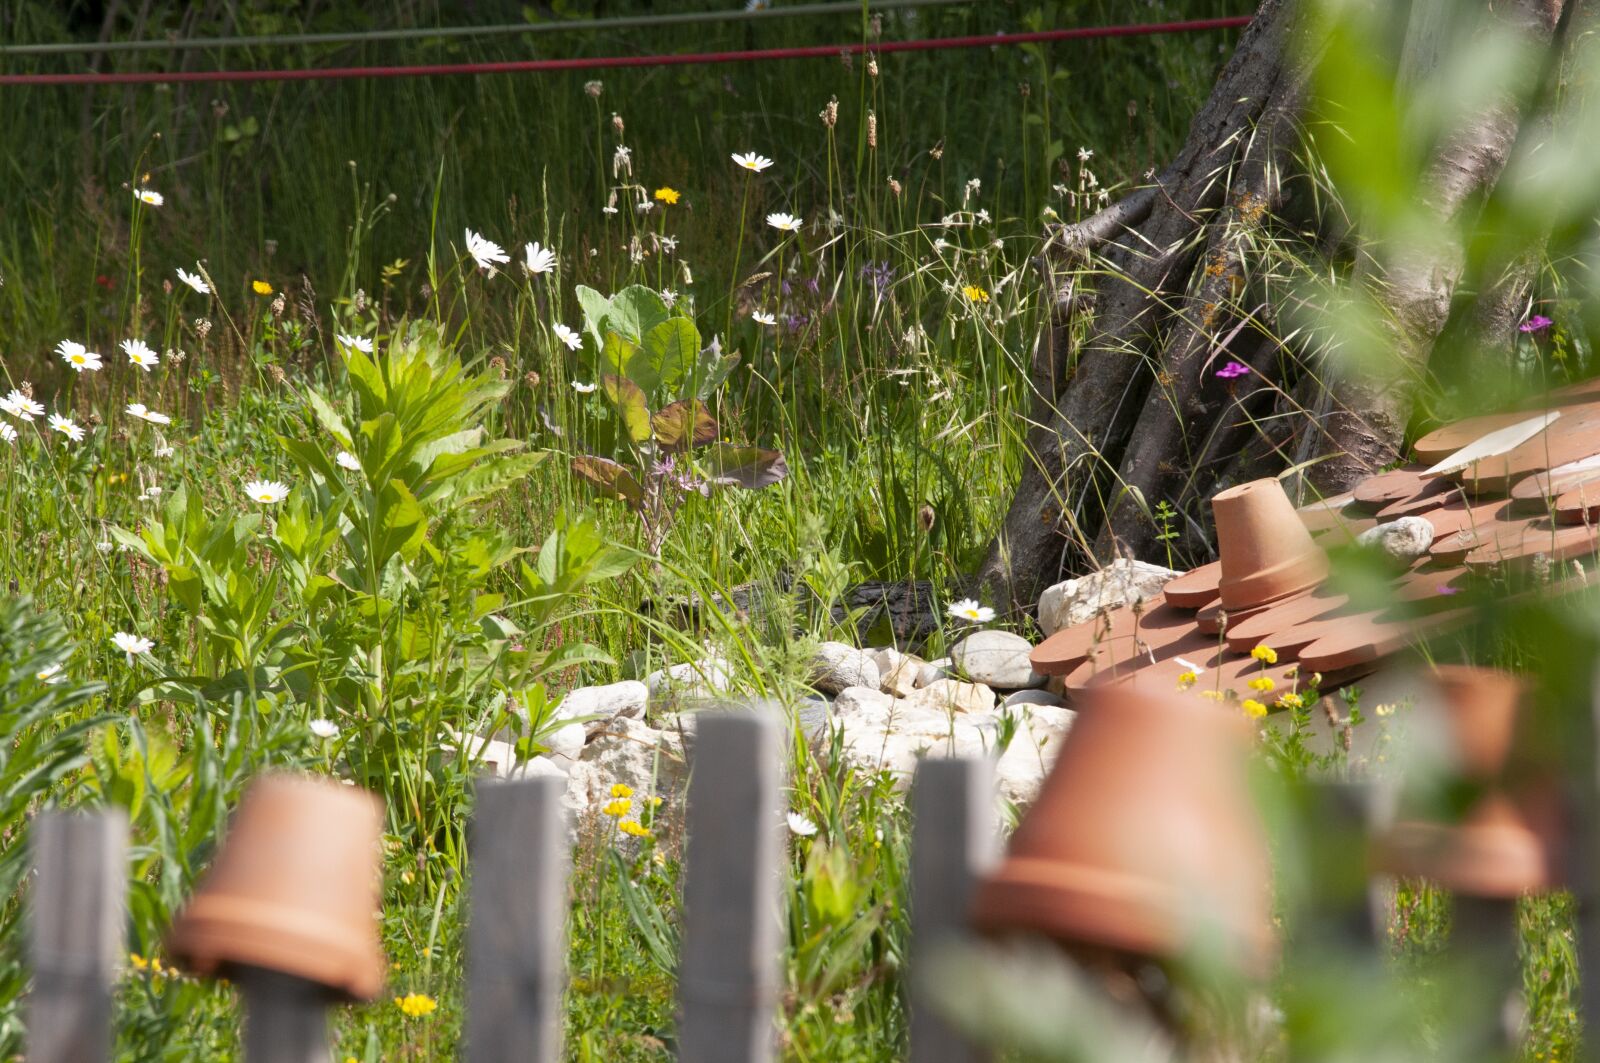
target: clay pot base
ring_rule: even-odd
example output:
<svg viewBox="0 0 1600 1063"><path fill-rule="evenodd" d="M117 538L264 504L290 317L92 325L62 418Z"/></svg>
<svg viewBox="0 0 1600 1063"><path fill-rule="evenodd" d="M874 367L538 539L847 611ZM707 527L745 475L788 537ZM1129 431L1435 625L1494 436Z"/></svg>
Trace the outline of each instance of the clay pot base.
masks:
<svg viewBox="0 0 1600 1063"><path fill-rule="evenodd" d="M1482 571L1502 566L1521 568L1531 564L1535 556L1542 556L1553 565L1591 556L1596 550L1596 529L1591 525L1557 525L1542 517L1521 527L1510 527L1491 541L1469 552L1464 561L1473 571Z"/></svg>
<svg viewBox="0 0 1600 1063"><path fill-rule="evenodd" d="M1326 553L1315 544L1287 497L1280 482L1270 478L1246 482L1218 493L1211 499L1222 572L1218 585L1220 603L1232 613L1278 602L1319 585L1330 571Z"/></svg>
<svg viewBox="0 0 1600 1063"><path fill-rule="evenodd" d="M1148 606L1137 612L1129 607L1118 608L1087 622L1057 632L1034 648L1030 654L1030 661L1034 671L1049 676L1067 674L1092 655L1110 662L1129 660L1136 655L1136 643L1145 643L1159 650L1185 636L1193 627L1193 617L1187 612L1162 603Z"/></svg>

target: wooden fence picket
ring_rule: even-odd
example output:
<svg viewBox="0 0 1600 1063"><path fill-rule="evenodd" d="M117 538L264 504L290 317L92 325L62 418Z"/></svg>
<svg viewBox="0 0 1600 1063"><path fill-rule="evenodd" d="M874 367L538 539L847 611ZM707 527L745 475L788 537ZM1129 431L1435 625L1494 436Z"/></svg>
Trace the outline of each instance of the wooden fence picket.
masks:
<svg viewBox="0 0 1600 1063"><path fill-rule="evenodd" d="M986 759L925 759L917 767L912 790L911 907L913 972L918 954L961 933L966 924L968 906L978 878L994 863L1000 850L992 763ZM931 1008L914 999L911 1012L910 1063L979 1063L991 1057L952 1030Z"/></svg>
<svg viewBox="0 0 1600 1063"><path fill-rule="evenodd" d="M682 950L678 982L680 1012L678 1057L698 1063L762 1063L773 1058L775 1047L775 1007L780 985L780 804L782 743L777 718L760 711L705 713L697 721L688 795Z"/></svg>
<svg viewBox="0 0 1600 1063"><path fill-rule="evenodd" d="M476 811L469 835L471 890L466 942L467 982L466 1063L553 1063L561 1057L561 998L565 973L569 853L568 818L562 802L566 779L547 776L509 782L484 782L478 789Z"/></svg>
<svg viewBox="0 0 1600 1063"><path fill-rule="evenodd" d="M30 890L31 920L29 955L34 982L27 1003L28 1063L102 1063L110 1057L113 984L124 948L128 829L126 817L118 810L86 815L52 811L40 813L31 826L30 855L35 874Z"/></svg>
<svg viewBox="0 0 1600 1063"><path fill-rule="evenodd" d="M235 972L243 1007L243 1051L245 1063L331 1063L328 1010L331 1002L330 992L321 985L296 977L259 968L246 968Z"/></svg>

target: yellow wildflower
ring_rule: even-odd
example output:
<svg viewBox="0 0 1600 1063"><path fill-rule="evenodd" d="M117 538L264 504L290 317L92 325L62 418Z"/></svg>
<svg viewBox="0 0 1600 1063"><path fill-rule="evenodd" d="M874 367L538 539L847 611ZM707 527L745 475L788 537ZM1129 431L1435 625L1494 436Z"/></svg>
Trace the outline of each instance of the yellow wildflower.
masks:
<svg viewBox="0 0 1600 1063"><path fill-rule="evenodd" d="M1255 660L1270 664L1277 664L1278 656L1275 650L1264 644L1259 644L1251 651L1251 655Z"/></svg>
<svg viewBox="0 0 1600 1063"><path fill-rule="evenodd" d="M973 285L966 285L962 290L964 295L970 302L977 303L986 303L990 301L990 296L988 292L981 287Z"/></svg>
<svg viewBox="0 0 1600 1063"><path fill-rule="evenodd" d="M620 782L613 785L610 790L610 795L614 798L628 798L632 796L633 792L632 788L625 784Z"/></svg>
<svg viewBox="0 0 1600 1063"><path fill-rule="evenodd" d="M1386 703L1376 706L1374 710L1375 714L1380 717L1387 717L1393 714L1395 710L1395 705Z"/></svg>
<svg viewBox="0 0 1600 1063"><path fill-rule="evenodd" d="M266 280L257 279L252 281L252 290L259 295L264 296L273 294L274 289Z"/></svg>
<svg viewBox="0 0 1600 1063"><path fill-rule="evenodd" d="M394 998L395 1005L407 1016L414 1018L422 1018L430 1015L437 1009L437 1002L432 998L424 994L409 993L404 996Z"/></svg>
<svg viewBox="0 0 1600 1063"><path fill-rule="evenodd" d="M1189 670L1180 674L1177 680L1177 684L1178 690L1183 691L1192 687L1199 677L1196 672Z"/></svg>
<svg viewBox="0 0 1600 1063"><path fill-rule="evenodd" d="M1241 707L1247 716L1254 718L1259 718L1264 717L1267 713L1267 709L1264 704L1254 699L1246 699L1241 703Z"/></svg>
<svg viewBox="0 0 1600 1063"><path fill-rule="evenodd" d="M647 838L651 836L650 831L635 820L629 819L619 820L618 827L621 832L637 837L643 838Z"/></svg>
<svg viewBox="0 0 1600 1063"><path fill-rule="evenodd" d="M1266 676L1261 676L1249 681L1248 686L1253 690L1264 693L1272 691L1276 685L1274 680Z"/></svg>
<svg viewBox="0 0 1600 1063"><path fill-rule="evenodd" d="M1214 689L1200 691L1200 696L1206 699L1220 702L1224 700L1224 696L1222 692Z"/></svg>
<svg viewBox="0 0 1600 1063"><path fill-rule="evenodd" d="M631 808L631 801L624 798L611 801L604 806L602 810L605 815L613 817L620 817L626 815Z"/></svg>
<svg viewBox="0 0 1600 1063"><path fill-rule="evenodd" d="M654 195L655 199L669 205L673 205L677 204L680 198L680 193L676 190L668 186L664 186L655 190Z"/></svg>
<svg viewBox="0 0 1600 1063"><path fill-rule="evenodd" d="M1278 707L1297 709L1304 707L1304 699L1299 695L1295 693L1285 693L1278 699L1277 703Z"/></svg>
<svg viewBox="0 0 1600 1063"><path fill-rule="evenodd" d="M129 957L131 965L135 970L142 971L146 970L149 966L149 961L138 953L130 953Z"/></svg>

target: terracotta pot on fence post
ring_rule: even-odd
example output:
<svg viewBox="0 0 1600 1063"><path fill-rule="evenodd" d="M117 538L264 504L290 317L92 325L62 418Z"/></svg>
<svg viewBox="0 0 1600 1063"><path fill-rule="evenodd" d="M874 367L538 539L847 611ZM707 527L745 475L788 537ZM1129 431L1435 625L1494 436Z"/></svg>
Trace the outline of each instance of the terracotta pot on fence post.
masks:
<svg viewBox="0 0 1600 1063"><path fill-rule="evenodd" d="M1505 777L1515 749L1520 711L1527 696L1527 685L1517 677L1491 669L1463 666L1438 666L1429 677L1437 687L1443 725L1453 750L1456 769L1463 783L1482 792L1458 823L1404 814L1376 847L1376 864L1388 873L1431 880L1463 896L1505 900L1553 888L1557 880L1552 807L1536 787L1512 786Z"/></svg>
<svg viewBox="0 0 1600 1063"><path fill-rule="evenodd" d="M251 968L292 976L325 988L334 999L371 1000L384 983L385 962L380 943L382 802L373 794L326 779L280 773L261 776L248 787L210 871L169 932L167 951L183 966L203 976L224 975Z"/></svg>
<svg viewBox="0 0 1600 1063"><path fill-rule="evenodd" d="M1212 501L1221 570L1219 589L1221 608L1233 612L1259 607L1314 588L1328 576L1329 562L1325 552L1317 546L1277 479L1266 478L1242 484L1218 493Z"/></svg>
<svg viewBox="0 0 1600 1063"><path fill-rule="evenodd" d="M979 886L971 912L975 927L988 934L1034 933L1054 940L1081 956L1118 955L1135 959L1174 960L1196 947L1214 947L1245 974L1264 975L1275 955L1266 836L1246 780L1249 725L1236 711L1196 698L1136 693L1122 686L1092 690L1093 711L1080 712L1036 801L1015 831L1004 863Z"/></svg>

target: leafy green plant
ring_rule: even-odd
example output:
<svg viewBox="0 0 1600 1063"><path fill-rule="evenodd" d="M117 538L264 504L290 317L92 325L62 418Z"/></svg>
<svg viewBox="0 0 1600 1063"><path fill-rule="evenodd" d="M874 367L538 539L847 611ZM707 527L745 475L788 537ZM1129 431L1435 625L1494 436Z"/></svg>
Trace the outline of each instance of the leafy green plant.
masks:
<svg viewBox="0 0 1600 1063"><path fill-rule="evenodd" d="M707 403L741 360L737 351L724 353L717 339L704 349L692 318L673 314L657 292L636 284L608 299L592 289L579 285L576 293L585 315L585 343L598 358L600 391L606 403L605 417L593 423L587 442L592 452L573 457L571 469L607 498L623 502L638 516L649 553L658 554L684 501L692 494L708 495L717 487L733 487L754 490L780 482L788 472L782 453L718 440L719 426Z"/></svg>

